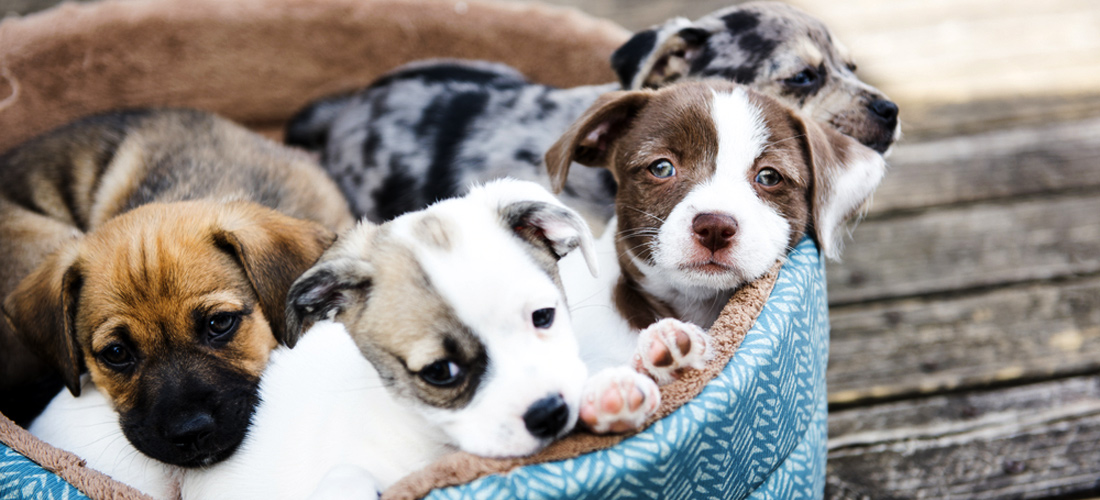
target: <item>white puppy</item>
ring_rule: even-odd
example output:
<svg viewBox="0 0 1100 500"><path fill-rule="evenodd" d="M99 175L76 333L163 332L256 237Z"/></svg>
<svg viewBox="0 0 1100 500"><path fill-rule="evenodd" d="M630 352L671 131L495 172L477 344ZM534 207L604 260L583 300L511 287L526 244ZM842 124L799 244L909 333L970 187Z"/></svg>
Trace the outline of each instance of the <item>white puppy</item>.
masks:
<svg viewBox="0 0 1100 500"><path fill-rule="evenodd" d="M331 317L306 333L297 347L274 356L261 382L261 401L248 436L237 454L206 470L189 472L182 484L183 498L304 498L312 492L335 499L359 490L384 489L407 474L455 449L493 458L531 455L574 427L587 371L580 359L557 270L557 260L578 246L590 256L592 239L582 219L532 182L500 181L475 189L463 198L444 201L376 227L366 222L341 238L292 288L287 299L292 330Z"/></svg>

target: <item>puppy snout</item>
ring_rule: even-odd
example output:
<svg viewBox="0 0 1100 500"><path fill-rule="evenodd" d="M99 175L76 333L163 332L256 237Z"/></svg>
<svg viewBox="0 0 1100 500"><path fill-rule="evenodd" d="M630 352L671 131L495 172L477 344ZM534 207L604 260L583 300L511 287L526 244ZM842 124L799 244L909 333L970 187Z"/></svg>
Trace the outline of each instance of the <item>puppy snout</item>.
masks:
<svg viewBox="0 0 1100 500"><path fill-rule="evenodd" d="M526 427L533 436L543 439L555 437L568 423L569 409L561 394L557 394L538 400L529 407L523 417Z"/></svg>
<svg viewBox="0 0 1100 500"><path fill-rule="evenodd" d="M874 117L891 129L896 126L898 113L898 106L892 101L884 99L875 99L868 106Z"/></svg>
<svg viewBox="0 0 1100 500"><path fill-rule="evenodd" d="M178 448L187 450L203 446L216 429L216 422L213 416L206 412L197 412L188 415L184 415L170 423L166 431L166 438Z"/></svg>
<svg viewBox="0 0 1100 500"><path fill-rule="evenodd" d="M695 216L692 223L692 231L699 244L713 252L729 247L738 230L738 225L735 219L729 215L708 213L704 213Z"/></svg>

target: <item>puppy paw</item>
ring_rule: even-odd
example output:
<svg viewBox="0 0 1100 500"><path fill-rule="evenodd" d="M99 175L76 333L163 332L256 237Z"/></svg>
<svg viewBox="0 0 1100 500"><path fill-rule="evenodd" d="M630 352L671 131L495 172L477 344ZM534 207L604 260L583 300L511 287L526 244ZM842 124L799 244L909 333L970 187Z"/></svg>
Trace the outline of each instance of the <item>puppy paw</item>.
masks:
<svg viewBox="0 0 1100 500"><path fill-rule="evenodd" d="M591 431L598 434L627 432L638 429L644 424L648 417L655 413L660 404L661 396L656 383L648 377L626 366L604 369L588 379L583 390L579 416L580 421Z"/></svg>
<svg viewBox="0 0 1100 500"><path fill-rule="evenodd" d="M635 368L653 377L660 386L679 378L687 369L701 369L714 355L707 332L696 325L671 318L665 318L650 326L641 332L634 360Z"/></svg>

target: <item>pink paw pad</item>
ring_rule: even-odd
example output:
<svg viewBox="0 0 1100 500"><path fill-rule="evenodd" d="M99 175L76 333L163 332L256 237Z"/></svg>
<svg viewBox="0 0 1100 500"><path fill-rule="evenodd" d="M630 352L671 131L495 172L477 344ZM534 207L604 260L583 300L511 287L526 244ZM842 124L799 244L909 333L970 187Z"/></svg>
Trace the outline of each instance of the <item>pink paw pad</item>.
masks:
<svg viewBox="0 0 1100 500"><path fill-rule="evenodd" d="M617 367L603 370L588 379L583 392L579 418L588 429L597 434L626 432L639 429L651 415L655 413L660 403L660 392L653 380L627 367Z"/></svg>
<svg viewBox="0 0 1100 500"><path fill-rule="evenodd" d="M713 350L710 346L710 337L703 329L693 324L670 318L666 318L655 323L641 332L635 358L635 369L650 374L661 386L679 378L686 369L701 369L713 356Z"/></svg>

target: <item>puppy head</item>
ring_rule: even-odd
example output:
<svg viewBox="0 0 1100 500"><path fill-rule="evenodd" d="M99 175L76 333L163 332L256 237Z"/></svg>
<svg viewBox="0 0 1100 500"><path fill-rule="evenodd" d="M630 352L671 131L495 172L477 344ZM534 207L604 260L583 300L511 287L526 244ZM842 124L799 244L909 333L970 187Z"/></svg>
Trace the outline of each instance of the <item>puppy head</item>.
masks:
<svg viewBox="0 0 1100 500"><path fill-rule="evenodd" d="M271 350L278 342L293 344L295 337L287 333L283 316L286 292L295 277L313 263L333 236L319 225L287 217L261 206L248 203L183 202L142 206L115 218L51 256L4 301L4 311L23 341L59 369L73 395L80 395L79 374L86 368L95 384L108 395L119 414L123 431L136 448L159 461L185 466L210 464L228 456L243 438L256 398L257 381Z"/></svg>
<svg viewBox="0 0 1100 500"><path fill-rule="evenodd" d="M562 187L571 161L610 169L618 184L616 207L619 234L617 242L625 272L642 273L653 283L669 283L683 293L698 289L701 297L736 287L763 274L811 228L824 255L835 258L839 255L841 228L871 194L886 171L882 157L848 137L803 118L769 98L735 84L713 80L675 85L656 91L630 91L604 95L548 152L545 160L556 188Z"/></svg>
<svg viewBox="0 0 1100 500"><path fill-rule="evenodd" d="M432 422L460 449L479 455L497 457L528 455L569 431L575 423L586 369L580 359L556 266L558 259L578 246L590 255L591 237L582 219L531 182L501 181L473 190L464 198L442 201L420 212L409 213L378 227L365 222L347 234L293 285L288 300L288 316L299 329L327 316L345 324L364 354L371 361L394 394Z"/></svg>
<svg viewBox="0 0 1100 500"><path fill-rule="evenodd" d="M658 88L680 80L717 77L748 85L822 123L826 123L881 153L885 153L900 135L897 106L878 90L861 81L855 74L856 67L847 50L821 21L796 8L778 2L751 2L718 11L692 22L679 18L638 33L612 56L612 62L624 89Z"/></svg>

